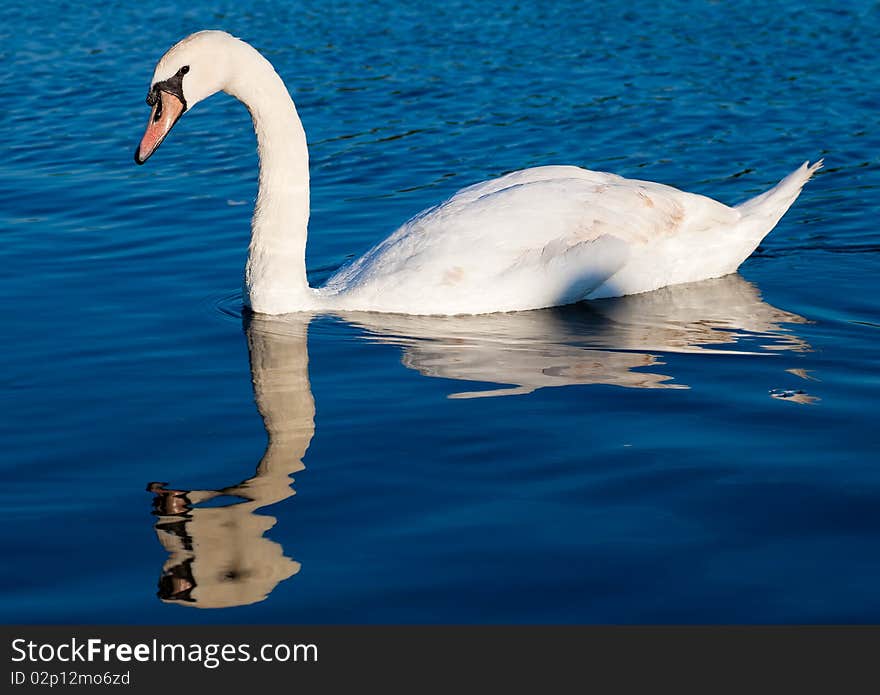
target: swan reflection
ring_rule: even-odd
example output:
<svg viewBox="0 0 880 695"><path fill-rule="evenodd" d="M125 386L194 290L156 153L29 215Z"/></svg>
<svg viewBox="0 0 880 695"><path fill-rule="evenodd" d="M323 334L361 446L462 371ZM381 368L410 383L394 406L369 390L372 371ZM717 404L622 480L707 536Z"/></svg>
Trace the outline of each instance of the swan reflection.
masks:
<svg viewBox="0 0 880 695"><path fill-rule="evenodd" d="M245 321L255 400L268 435L268 444L253 477L234 485L216 490L177 490L160 483L152 483L147 487L154 495L155 529L160 542L169 554L160 578L158 595L163 601L203 608L213 608L246 605L264 600L278 584L299 571L300 564L286 556L281 545L263 535L277 523L274 517L256 512L294 495L291 476L304 468L302 461L313 435L315 410L308 376L307 317L291 318L281 322L254 316Z"/></svg>
<svg viewBox="0 0 880 695"><path fill-rule="evenodd" d="M764 303L756 287L736 274L721 279L663 289L652 293L547 310L478 316L439 317L369 314L339 315L343 320L359 328L367 339L401 346L404 365L426 376L496 385L452 394L456 398L525 394L545 387L578 384L606 384L630 388L683 389L689 386L676 382L661 358L664 353L753 354L809 350L809 345L790 330L807 319ZM300 564L285 555L282 546L264 535L277 521L259 510L293 496L291 476L304 468L302 461L314 433L315 406L309 381L307 331L311 316L302 314L282 317L252 316L245 320L255 401L268 435L268 445L252 478L219 490L178 490L153 482L156 536L169 554L158 585L161 600L203 608L245 605L264 600L279 583L299 572ZM816 400L804 392L774 393L770 396L804 404ZM805 379L814 379L802 370L789 370Z"/></svg>
<svg viewBox="0 0 880 695"><path fill-rule="evenodd" d="M779 351L806 351L810 346L791 331L789 325L808 323L802 316L775 308L762 300L755 286L736 274L713 280L669 287L649 293L537 311L458 317L432 317L403 315L349 314L343 318L361 327L369 339L403 347L403 364L423 375L506 386L451 394L450 399L527 394L540 388L578 384L602 384L633 388L689 388L673 381L674 376L663 373L662 353L757 354Z"/></svg>

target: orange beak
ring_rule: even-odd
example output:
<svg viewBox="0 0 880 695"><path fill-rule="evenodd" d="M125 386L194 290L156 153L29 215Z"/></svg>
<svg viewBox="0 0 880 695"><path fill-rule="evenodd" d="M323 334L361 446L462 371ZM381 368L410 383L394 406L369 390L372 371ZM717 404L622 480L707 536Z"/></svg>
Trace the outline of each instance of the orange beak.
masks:
<svg viewBox="0 0 880 695"><path fill-rule="evenodd" d="M179 98L166 91L158 91L159 97L153 105L149 120L143 137L135 152L134 159L137 164L143 164L156 150L185 110L185 105Z"/></svg>

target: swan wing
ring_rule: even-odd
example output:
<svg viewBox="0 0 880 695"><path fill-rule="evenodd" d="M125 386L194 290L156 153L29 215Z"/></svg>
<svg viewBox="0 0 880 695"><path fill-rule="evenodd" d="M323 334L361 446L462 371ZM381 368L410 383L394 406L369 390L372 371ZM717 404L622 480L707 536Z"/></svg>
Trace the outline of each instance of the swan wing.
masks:
<svg viewBox="0 0 880 695"><path fill-rule="evenodd" d="M608 282L641 246L688 232L735 223L740 213L715 201L666 186L573 167L541 167L513 173L463 189L443 203L418 214L358 260L340 270L325 286L339 308L430 314L452 314L531 309L577 302Z"/></svg>

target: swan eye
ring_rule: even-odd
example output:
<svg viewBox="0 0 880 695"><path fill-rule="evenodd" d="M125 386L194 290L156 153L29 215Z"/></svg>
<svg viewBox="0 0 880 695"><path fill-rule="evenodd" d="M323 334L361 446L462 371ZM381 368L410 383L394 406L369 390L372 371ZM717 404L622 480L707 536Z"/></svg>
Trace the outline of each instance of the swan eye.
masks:
<svg viewBox="0 0 880 695"><path fill-rule="evenodd" d="M160 97L160 92L166 92L176 97L183 105L184 112L187 107L182 85L183 76L189 71L189 65L181 67L172 77L155 83L148 94L147 99L147 104L153 107L158 101L158 108L155 115L156 121L161 114L161 109L162 105Z"/></svg>

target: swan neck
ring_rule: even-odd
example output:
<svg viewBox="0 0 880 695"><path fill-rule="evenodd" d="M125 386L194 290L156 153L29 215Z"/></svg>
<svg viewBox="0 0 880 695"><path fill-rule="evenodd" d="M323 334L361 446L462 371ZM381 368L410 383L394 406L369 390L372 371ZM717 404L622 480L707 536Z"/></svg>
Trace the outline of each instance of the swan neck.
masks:
<svg viewBox="0 0 880 695"><path fill-rule="evenodd" d="M226 91L244 103L251 115L256 136L259 160L259 187L252 223L252 231L244 280L244 301L256 312L271 314L285 313L309 308L314 294L309 288L306 276L305 256L309 213L309 168L306 136L294 104L282 80L268 61L254 49L242 43L248 49Z"/></svg>

